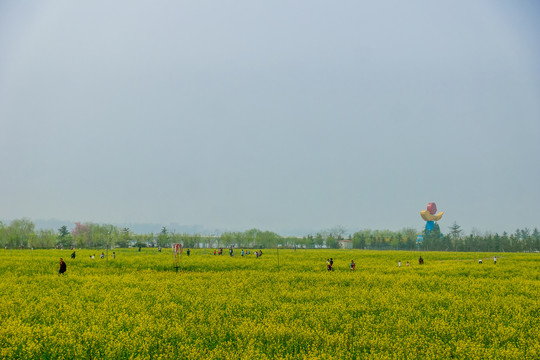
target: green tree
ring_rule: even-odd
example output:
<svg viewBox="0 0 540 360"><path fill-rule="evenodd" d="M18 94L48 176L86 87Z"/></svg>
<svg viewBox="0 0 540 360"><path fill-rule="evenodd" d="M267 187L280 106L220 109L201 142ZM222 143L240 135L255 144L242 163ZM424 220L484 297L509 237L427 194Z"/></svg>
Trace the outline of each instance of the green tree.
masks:
<svg viewBox="0 0 540 360"><path fill-rule="evenodd" d="M30 245L36 248L51 248L57 245L57 236L54 230L50 230L40 229L37 233L32 245Z"/></svg>
<svg viewBox="0 0 540 360"><path fill-rule="evenodd" d="M151 238L152 240L154 236L151 232L151 234L138 234L133 236L133 237L135 241L135 247L147 247L148 242Z"/></svg>
<svg viewBox="0 0 540 360"><path fill-rule="evenodd" d="M511 246L509 237L507 232L506 231L501 235L500 244L500 250L498 251L511 251Z"/></svg>
<svg viewBox="0 0 540 360"><path fill-rule="evenodd" d="M184 233L182 234L181 235L181 243L182 243L184 248L190 248L194 247L195 243L194 238L192 234Z"/></svg>
<svg viewBox="0 0 540 360"><path fill-rule="evenodd" d="M169 240L171 245L176 244L182 244L182 234L174 232L169 233Z"/></svg>
<svg viewBox="0 0 540 360"><path fill-rule="evenodd" d="M129 228L125 227L120 230L118 238L116 245L119 247L123 248L127 248L132 238L132 236L131 232Z"/></svg>
<svg viewBox="0 0 540 360"><path fill-rule="evenodd" d="M416 241L418 234L417 230L412 228L404 228L401 232L403 235L404 239L404 243L403 245L405 249L412 250L416 248Z"/></svg>
<svg viewBox="0 0 540 360"><path fill-rule="evenodd" d="M441 238L441 234L439 225L435 222L433 226L433 230L424 229L423 236L422 248L426 250L441 250L442 246Z"/></svg>
<svg viewBox="0 0 540 360"><path fill-rule="evenodd" d="M234 233L229 232L225 232L220 235L218 243L220 247L227 247L233 244L234 243L233 234Z"/></svg>
<svg viewBox="0 0 540 360"><path fill-rule="evenodd" d="M352 242L353 248L359 249L363 249L366 248L367 244L367 240L371 234L371 230L367 229L366 229L355 232L352 237Z"/></svg>
<svg viewBox="0 0 540 360"><path fill-rule="evenodd" d="M303 245L304 245L308 248L313 248L315 244L315 241L313 235L309 234L303 240Z"/></svg>
<svg viewBox="0 0 540 360"><path fill-rule="evenodd" d="M264 236L261 236L262 232L261 230L254 228L247 230L242 234L238 234L237 239L237 245L241 247L263 247L267 245L264 240Z"/></svg>
<svg viewBox="0 0 540 360"><path fill-rule="evenodd" d="M169 234L167 229L165 228L167 227L162 227L162 229L157 238L157 245L160 247L168 247L170 244Z"/></svg>
<svg viewBox="0 0 540 360"><path fill-rule="evenodd" d="M390 246L394 249L399 249L401 242L401 234L397 233L390 237Z"/></svg>
<svg viewBox="0 0 540 360"><path fill-rule="evenodd" d="M326 236L325 243L328 248L335 248L333 249L339 248L339 241L335 234L330 234Z"/></svg>
<svg viewBox="0 0 540 360"><path fill-rule="evenodd" d="M94 223L89 223L91 245L92 247L103 248L107 247L111 248L114 247L117 233L117 229L113 225L107 224L102 225Z"/></svg>
<svg viewBox="0 0 540 360"><path fill-rule="evenodd" d="M33 240L35 236L34 227L35 227L33 222L26 218L21 219L17 219L12 221L6 230L7 236L7 245L11 248L28 246L28 242Z"/></svg>
<svg viewBox="0 0 540 360"><path fill-rule="evenodd" d="M321 233L317 233L314 239L315 243L316 246L321 247L324 245L324 239Z"/></svg>
<svg viewBox="0 0 540 360"><path fill-rule="evenodd" d="M282 244L283 240L281 236L273 232L269 231L258 231L256 235L255 241L259 246L260 247L272 248L277 246L278 244Z"/></svg>
<svg viewBox="0 0 540 360"><path fill-rule="evenodd" d="M201 245L201 235L199 234L191 234L190 238L192 246L193 247L200 247Z"/></svg>
<svg viewBox="0 0 540 360"><path fill-rule="evenodd" d="M449 234L452 239L452 240L461 238L463 231L459 225L454 220L454 222L450 227L449 225L449 230L450 230Z"/></svg>
<svg viewBox="0 0 540 360"><path fill-rule="evenodd" d="M7 246L7 239L6 226L0 220L0 246L4 247Z"/></svg>
<svg viewBox="0 0 540 360"><path fill-rule="evenodd" d="M450 226L449 227L449 231L448 238L449 236L450 245L454 251L463 251L463 231L459 225L454 220L454 223Z"/></svg>
<svg viewBox="0 0 540 360"><path fill-rule="evenodd" d="M73 239L70 232L68 230L66 225L64 225L58 229L58 235L56 238L56 245L63 248L69 248L72 244Z"/></svg>
<svg viewBox="0 0 540 360"><path fill-rule="evenodd" d="M533 244L532 251L540 251L540 231L535 227L531 235Z"/></svg>

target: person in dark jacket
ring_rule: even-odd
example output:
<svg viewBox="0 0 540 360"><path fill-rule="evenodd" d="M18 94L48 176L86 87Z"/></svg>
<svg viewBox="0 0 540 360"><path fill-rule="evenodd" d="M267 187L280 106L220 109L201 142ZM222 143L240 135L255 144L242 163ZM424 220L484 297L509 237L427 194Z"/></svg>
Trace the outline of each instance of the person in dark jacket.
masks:
<svg viewBox="0 0 540 360"><path fill-rule="evenodd" d="M66 271L66 267L67 269L66 263L62 260L64 259L60 258L60 266L58 274L61 275L61 274L63 275Z"/></svg>

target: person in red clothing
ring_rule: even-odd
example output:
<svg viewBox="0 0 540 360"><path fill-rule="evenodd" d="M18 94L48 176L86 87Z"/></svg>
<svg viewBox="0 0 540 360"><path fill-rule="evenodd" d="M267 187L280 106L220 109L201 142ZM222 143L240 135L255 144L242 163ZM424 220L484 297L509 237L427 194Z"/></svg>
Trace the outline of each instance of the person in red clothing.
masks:
<svg viewBox="0 0 540 360"><path fill-rule="evenodd" d="M61 275L61 274L63 275L66 271L67 267L65 262L64 262L62 258L60 258L60 266L58 274Z"/></svg>

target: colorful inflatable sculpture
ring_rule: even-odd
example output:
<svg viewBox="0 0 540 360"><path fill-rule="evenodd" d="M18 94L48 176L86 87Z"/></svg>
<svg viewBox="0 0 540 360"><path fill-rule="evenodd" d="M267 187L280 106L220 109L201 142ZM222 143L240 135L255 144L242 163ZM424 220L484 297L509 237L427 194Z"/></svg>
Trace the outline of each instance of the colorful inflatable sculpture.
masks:
<svg viewBox="0 0 540 360"><path fill-rule="evenodd" d="M432 231L433 230L434 222L440 220L442 217L444 213L442 212L437 213L437 208L435 203L434 202L430 202L427 206L427 210L422 210L420 213L421 217L426 221L426 230Z"/></svg>

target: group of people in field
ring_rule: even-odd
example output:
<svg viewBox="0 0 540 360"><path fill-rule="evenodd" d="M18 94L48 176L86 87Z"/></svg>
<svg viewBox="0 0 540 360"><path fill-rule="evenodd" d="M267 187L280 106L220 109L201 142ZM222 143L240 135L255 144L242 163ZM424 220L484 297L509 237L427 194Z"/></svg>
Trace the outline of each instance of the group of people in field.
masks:
<svg viewBox="0 0 540 360"><path fill-rule="evenodd" d="M243 248L240 253L242 257L245 256L252 254L250 250L245 251ZM218 249L214 250L214 255L222 255L223 253L223 248ZM261 257L263 252L261 251L263 250L254 251L257 258ZM229 249L229 254L230 256L234 256L234 252L232 246Z"/></svg>
<svg viewBox="0 0 540 360"><path fill-rule="evenodd" d="M331 271L335 270L333 268L333 258L329 258L331 259L327 259L326 263L327 271Z"/></svg>
<svg viewBox="0 0 540 360"><path fill-rule="evenodd" d="M60 258L60 267L58 273L60 275L66 274L67 266L63 258ZM75 250L70 254L71 259L75 259L76 257L76 252ZM113 250L112 254L112 258L114 259L116 258L116 254ZM102 253L100 256L101 260L105 258L105 255L102 251ZM90 260L91 259L95 259L95 254L91 254L93 255L89 255Z"/></svg>
<svg viewBox="0 0 540 360"><path fill-rule="evenodd" d="M105 254L103 251L100 256L101 259L103 259L105 258ZM74 259L75 259L76 253L75 255L75 251L71 254L71 258ZM95 259L95 254L91 254L93 255L89 255L90 260L91 259ZM114 260L116 256L116 255L114 251L113 251L112 256Z"/></svg>
<svg viewBox="0 0 540 360"><path fill-rule="evenodd" d="M420 256L418 261L420 266L424 264L424 259ZM401 267L402 265L402 263L400 259L398 262L398 267ZM410 262L408 260L406 263L407 268L408 267L410 266Z"/></svg>
<svg viewBox="0 0 540 360"><path fill-rule="evenodd" d="M59 276L65 274L67 269L67 265L61 257L60 259L60 267L58 272ZM326 267L327 271L334 271L334 262L333 258L329 258L326 262ZM354 260L351 260L349 267L350 271L354 271L356 266ZM223 248L219 248L221 249L214 250L214 255L223 255ZM245 251L242 248L241 252L241 256L252 254L249 250ZM262 249L254 252L257 258L262 257ZM424 259L420 256L418 260L419 265L424 265ZM73 260L77 256L74 250L70 256ZM233 250L231 245L229 252L230 256L233 256ZM495 255L493 259L495 266L497 263L497 258ZM191 255L190 254L190 249L186 249L187 256ZM114 260L117 254L113 251L112 256ZM398 262L398 267L402 266L401 259ZM102 252L100 256L103 259L106 255ZM91 260L95 258L95 254L90 255ZM405 266L409 267L410 265L409 261L407 261ZM482 264L482 259L479 259L479 264ZM160 247L159 251L162 249Z"/></svg>
<svg viewBox="0 0 540 360"><path fill-rule="evenodd" d="M327 271L333 271L334 267L333 266L334 262L332 258L328 259L327 258L326 265ZM349 267L351 271L355 271L355 265L356 265L352 259ZM418 260L419 265L423 265L424 264L424 260L421 255ZM493 259L495 266L497 263L497 258L495 255ZM398 267L402 267L402 262L400 259L398 262ZM408 261L407 260L406 265L408 267L410 266L410 262ZM482 259L480 259L478 264L482 264Z"/></svg>
<svg viewBox="0 0 540 360"><path fill-rule="evenodd" d="M333 271L334 269L334 262L333 258L329 258L331 259L327 259L326 263L327 271ZM349 267L350 270L352 271L356 270L355 269L356 264L355 264L354 260L351 260Z"/></svg>
<svg viewBox="0 0 540 360"><path fill-rule="evenodd" d="M497 258L495 255L493 259L494 261L495 266L497 263ZM479 264L482 264L482 259L479 259Z"/></svg>

